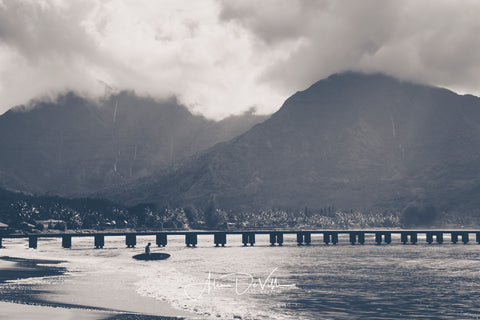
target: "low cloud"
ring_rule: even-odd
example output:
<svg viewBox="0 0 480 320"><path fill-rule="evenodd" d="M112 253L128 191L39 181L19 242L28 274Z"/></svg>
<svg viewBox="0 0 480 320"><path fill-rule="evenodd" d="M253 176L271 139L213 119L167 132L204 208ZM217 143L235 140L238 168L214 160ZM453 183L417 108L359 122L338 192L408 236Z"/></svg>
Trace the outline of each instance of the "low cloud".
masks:
<svg viewBox="0 0 480 320"><path fill-rule="evenodd" d="M215 118L221 118L255 106L262 113L269 113L282 103L282 97L266 83L259 81L263 68L271 64L277 53L257 47L253 35L236 24L220 20L220 3L213 1L144 1L140 3L133 1L7 1L0 1L0 105L3 111L15 105L25 103L30 99L69 90L95 96L102 95L108 86L118 90L129 89L161 99L174 95L194 111Z"/></svg>
<svg viewBox="0 0 480 320"><path fill-rule="evenodd" d="M262 1L262 5L252 0L225 1L221 17L226 20L235 21L253 32L258 38L272 46L297 39L304 40L297 48L290 52L287 59L279 61L268 67L261 79L281 88L304 88L310 84L333 73L349 70L372 72L382 72L403 79L447 87L463 92L480 93L480 55L477 54L480 48L480 21L477 17L480 12L480 3L476 1L431 1L421 0L391 1L377 0L351 1ZM286 27L288 31L278 32Z"/></svg>
<svg viewBox="0 0 480 320"><path fill-rule="evenodd" d="M109 1L91 0L56 1L0 0L0 112L38 97L52 95L71 89L89 96L99 96L109 91L108 86L117 90L129 89L161 99L174 95L193 111L217 119L255 107L261 114L275 111L288 96L333 73L348 70L379 71L405 79L445 86L463 92L480 93L480 37L479 3L475 1L339 1L277 0L253 1L249 0L227 1L204 0L194 1Z"/></svg>

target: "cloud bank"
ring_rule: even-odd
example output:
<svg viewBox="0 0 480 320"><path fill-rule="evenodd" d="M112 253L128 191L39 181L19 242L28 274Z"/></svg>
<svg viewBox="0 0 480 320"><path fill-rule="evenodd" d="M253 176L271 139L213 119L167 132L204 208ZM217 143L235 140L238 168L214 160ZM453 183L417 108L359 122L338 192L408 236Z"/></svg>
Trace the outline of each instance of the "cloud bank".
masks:
<svg viewBox="0 0 480 320"><path fill-rule="evenodd" d="M174 95L193 111L217 119L255 107L261 114L276 111L288 96L333 73L349 70L386 73L403 79L443 86L462 92L480 95L480 19L480 1L411 0L403 1L373 0L355 1L263 0L134 1L130 0L118 1L82 0L62 1L0 0L0 113L35 98L71 90L90 96L104 96L108 88L132 90L161 99Z"/></svg>

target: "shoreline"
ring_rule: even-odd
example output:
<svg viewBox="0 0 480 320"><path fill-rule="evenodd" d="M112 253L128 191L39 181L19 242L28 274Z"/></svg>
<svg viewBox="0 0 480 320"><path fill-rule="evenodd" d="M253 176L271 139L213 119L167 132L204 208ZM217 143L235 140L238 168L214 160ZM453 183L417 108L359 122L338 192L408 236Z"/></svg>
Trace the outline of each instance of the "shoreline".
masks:
<svg viewBox="0 0 480 320"><path fill-rule="evenodd" d="M68 268L56 265L67 261L60 260L32 259L7 256L0 256L0 315L4 315L11 319L63 319L75 315L75 319L103 319L107 320L122 319L140 319L175 320L189 318L193 316L175 309L166 303L142 296L136 293L133 286L138 279L135 275L126 273L111 275L110 280L105 284L105 275L96 276L88 275L81 275L74 278L66 273ZM22 279L43 279L47 278L57 282L52 284L30 283L21 283ZM103 286L94 285L102 282Z"/></svg>

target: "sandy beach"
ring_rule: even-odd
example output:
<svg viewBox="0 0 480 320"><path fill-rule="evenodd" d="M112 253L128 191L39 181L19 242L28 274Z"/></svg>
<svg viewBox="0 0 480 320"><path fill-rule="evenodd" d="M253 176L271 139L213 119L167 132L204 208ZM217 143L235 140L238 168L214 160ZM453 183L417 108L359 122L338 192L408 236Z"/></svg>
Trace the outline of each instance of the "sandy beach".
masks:
<svg viewBox="0 0 480 320"><path fill-rule="evenodd" d="M176 310L167 303L136 294L135 283L140 277L132 272L106 272L86 274L78 273L69 274L67 269L62 266L58 266L62 261L38 259L28 259L15 257L3 256L0 259L0 319L170 319L193 318L191 314ZM10 251L2 249L2 254ZM38 283L33 279L39 279Z"/></svg>
<svg viewBox="0 0 480 320"><path fill-rule="evenodd" d="M0 302L0 319L18 320L33 319L49 319L53 320L74 319L82 320L99 319L107 319L115 315L110 312L86 310L82 310L71 308L52 307L44 306L23 304L4 302Z"/></svg>

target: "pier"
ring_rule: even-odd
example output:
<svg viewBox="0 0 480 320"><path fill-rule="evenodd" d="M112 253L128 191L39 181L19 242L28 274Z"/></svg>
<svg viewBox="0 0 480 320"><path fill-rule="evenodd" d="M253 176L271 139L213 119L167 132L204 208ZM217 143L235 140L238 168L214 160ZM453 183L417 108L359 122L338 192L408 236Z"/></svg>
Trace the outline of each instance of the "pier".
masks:
<svg viewBox="0 0 480 320"><path fill-rule="evenodd" d="M474 235L476 243L480 244L480 230L242 230L212 231L196 230L188 231L149 231L127 232L81 232L47 233L0 234L0 248L8 244L8 239L15 238L27 238L29 248L37 249L39 238L61 238L62 248L72 248L73 238L80 237L91 237L93 248L102 249L105 245L107 237L116 236L124 236L126 248L134 248L137 244L137 237L148 236L154 236L158 247L167 247L169 236L185 236L185 246L194 248L198 245L198 236L209 235L213 237L213 242L216 247L226 247L228 235L241 235L241 243L245 246L254 246L256 241L256 235L268 235L269 242L263 243L272 246L280 246L287 244L284 240L284 235L296 235L296 240L290 242L299 246L312 245L312 239L316 240L318 244L333 245L340 243L355 245L373 244L380 245L387 245L392 243L392 235L396 236L398 243L406 245L414 245L419 243L419 239L424 239L425 244L443 244L447 238L453 244L460 242L467 245Z"/></svg>

